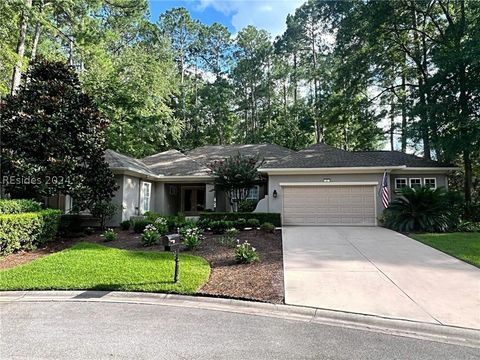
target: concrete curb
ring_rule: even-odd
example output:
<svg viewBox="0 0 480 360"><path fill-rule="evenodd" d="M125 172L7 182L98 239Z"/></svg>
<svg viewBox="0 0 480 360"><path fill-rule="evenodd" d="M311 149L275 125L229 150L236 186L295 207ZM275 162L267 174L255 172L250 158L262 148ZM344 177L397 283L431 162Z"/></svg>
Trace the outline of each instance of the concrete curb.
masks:
<svg viewBox="0 0 480 360"><path fill-rule="evenodd" d="M0 303L19 302L89 302L124 303L144 305L171 306L236 313L248 315L273 317L289 320L310 322L325 325L378 332L393 335L472 347L480 348L480 330L455 327L397 319L384 318L375 316L296 306L219 298L180 295L172 294L96 291L1 291L0 296Z"/></svg>

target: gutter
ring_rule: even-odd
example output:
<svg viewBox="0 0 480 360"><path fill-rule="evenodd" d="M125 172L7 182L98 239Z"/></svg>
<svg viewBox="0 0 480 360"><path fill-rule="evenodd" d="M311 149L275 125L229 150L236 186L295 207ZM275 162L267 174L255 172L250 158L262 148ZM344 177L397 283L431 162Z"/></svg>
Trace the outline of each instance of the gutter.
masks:
<svg viewBox="0 0 480 360"><path fill-rule="evenodd" d="M377 166L373 167L335 167L313 168L259 168L258 171L274 175L317 174L342 173L383 173L384 171L401 170L407 169L408 168L404 165L400 166L391 166L381 167Z"/></svg>

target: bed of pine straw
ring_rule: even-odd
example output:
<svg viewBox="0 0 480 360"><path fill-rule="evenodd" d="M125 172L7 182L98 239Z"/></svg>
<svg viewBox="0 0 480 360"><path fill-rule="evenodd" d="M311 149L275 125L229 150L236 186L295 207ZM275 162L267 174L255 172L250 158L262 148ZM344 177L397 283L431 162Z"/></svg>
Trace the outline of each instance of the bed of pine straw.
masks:
<svg viewBox="0 0 480 360"><path fill-rule="evenodd" d="M209 280L199 291L199 295L204 295L245 299L276 303L282 303L284 299L281 230L277 230L275 234L266 233L260 230L246 230L240 232L238 237L241 242L246 240L256 248L261 260L252 264L236 264L234 254L234 249L220 244L221 235L205 234L205 238L200 246L196 250L185 252L204 257L211 265L211 274ZM140 235L132 232L119 230L119 239L111 242L104 242L103 238L96 234L74 238L63 241L56 241L34 251L16 253L0 258L0 269L4 269L27 263L36 259L67 248L78 242L89 242L100 243L104 245L122 249L150 251L163 251L163 246L144 247L140 241Z"/></svg>

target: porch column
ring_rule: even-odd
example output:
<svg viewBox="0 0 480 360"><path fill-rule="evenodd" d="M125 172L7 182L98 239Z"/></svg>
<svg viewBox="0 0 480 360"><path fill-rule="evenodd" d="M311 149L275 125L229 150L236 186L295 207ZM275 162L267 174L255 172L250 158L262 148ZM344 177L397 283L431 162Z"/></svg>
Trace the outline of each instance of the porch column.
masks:
<svg viewBox="0 0 480 360"><path fill-rule="evenodd" d="M208 210L214 210L214 201L215 195L214 188L214 184L210 184L208 183L206 184L205 193L205 209Z"/></svg>

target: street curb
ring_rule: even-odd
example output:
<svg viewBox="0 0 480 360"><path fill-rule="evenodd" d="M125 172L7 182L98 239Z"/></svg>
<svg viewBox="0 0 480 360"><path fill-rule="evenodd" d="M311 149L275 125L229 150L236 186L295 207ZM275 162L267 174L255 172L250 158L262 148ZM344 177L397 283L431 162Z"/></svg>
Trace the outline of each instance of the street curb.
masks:
<svg viewBox="0 0 480 360"><path fill-rule="evenodd" d="M157 293L93 291L1 291L0 296L0 303L25 302L91 302L114 303L125 303L143 305L171 306L236 313L248 315L272 317L289 320L310 322L311 323L384 333L390 335L406 337L472 347L480 349L480 331L478 330L405 320L386 318L375 316L314 308L279 304L264 303L232 299Z"/></svg>

